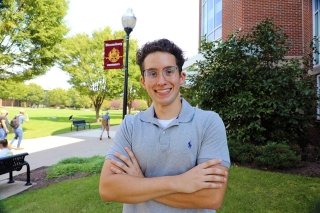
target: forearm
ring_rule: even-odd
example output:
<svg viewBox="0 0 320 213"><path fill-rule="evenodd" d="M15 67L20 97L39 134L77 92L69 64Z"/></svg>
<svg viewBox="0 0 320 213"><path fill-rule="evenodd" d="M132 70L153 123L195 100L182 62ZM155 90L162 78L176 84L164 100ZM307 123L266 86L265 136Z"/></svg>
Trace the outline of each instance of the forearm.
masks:
<svg viewBox="0 0 320 213"><path fill-rule="evenodd" d="M153 199L173 193L177 193L174 182L175 176L168 176L149 178L137 177L128 175L118 174L110 174L104 177L102 172L100 180L100 194L102 199L106 201L116 201L126 203L138 203Z"/></svg>
<svg viewBox="0 0 320 213"><path fill-rule="evenodd" d="M193 193L179 193L167 195L154 199L156 201L163 204L177 208L190 208L209 209L217 209L221 206L221 202L216 200L214 197L215 190L213 189L203 189Z"/></svg>
<svg viewBox="0 0 320 213"><path fill-rule="evenodd" d="M209 189L202 189L192 193L177 193L164 196L155 199L155 201L159 202L166 205L178 208L196 208L215 209L219 209L223 203L224 196L227 188L227 177L225 177L226 182L221 182L221 187ZM223 170L227 171L228 169L222 166L216 166Z"/></svg>

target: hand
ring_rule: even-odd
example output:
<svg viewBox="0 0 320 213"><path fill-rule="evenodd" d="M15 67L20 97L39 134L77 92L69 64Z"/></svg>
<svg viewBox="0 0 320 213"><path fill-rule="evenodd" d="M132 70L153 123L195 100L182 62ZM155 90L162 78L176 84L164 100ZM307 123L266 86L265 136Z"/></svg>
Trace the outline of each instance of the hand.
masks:
<svg viewBox="0 0 320 213"><path fill-rule="evenodd" d="M177 183L178 190L179 192L188 193L192 193L202 189L216 189L221 188L223 183L227 182L227 176L228 172L221 168L219 168L221 161L219 160L210 160L208 161L198 165L186 172L178 176Z"/></svg>
<svg viewBox="0 0 320 213"><path fill-rule="evenodd" d="M124 162L124 163L113 160L111 160L111 163L115 166L110 168L112 172L113 172L116 174L125 174L138 177L144 177L144 176L138 163L132 151L127 147L125 147L125 149L128 154L130 158L130 159L123 155L117 152L115 153L116 157Z"/></svg>

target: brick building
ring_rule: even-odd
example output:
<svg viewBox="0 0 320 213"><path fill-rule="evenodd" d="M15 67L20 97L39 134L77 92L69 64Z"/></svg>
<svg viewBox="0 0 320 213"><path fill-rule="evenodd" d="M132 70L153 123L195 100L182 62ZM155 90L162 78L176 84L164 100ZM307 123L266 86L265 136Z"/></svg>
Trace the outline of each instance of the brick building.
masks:
<svg viewBox="0 0 320 213"><path fill-rule="evenodd" d="M223 28L222 33L222 40L226 39L229 35L239 29L242 31L246 32L250 31L252 27L256 26L260 22L267 18L271 18L277 26L283 29L288 36L290 47L288 54L290 56L300 57L306 54L309 49L312 38L312 9L311 0L258 0L260 1L252 0L222 0L223 9L222 16L222 24Z"/></svg>
<svg viewBox="0 0 320 213"><path fill-rule="evenodd" d="M202 37L209 41L220 40L218 39L226 40L229 35L239 30L245 33L249 31L260 22L268 18L272 19L275 24L283 29L287 36L290 45L287 58L301 58L311 52L310 46L313 37L320 38L320 0L199 0L199 44ZM318 91L320 95L320 55L314 52L314 68L309 74L317 76ZM186 62L185 68L186 68L202 57L198 55ZM320 105L319 103L318 113L320 118Z"/></svg>

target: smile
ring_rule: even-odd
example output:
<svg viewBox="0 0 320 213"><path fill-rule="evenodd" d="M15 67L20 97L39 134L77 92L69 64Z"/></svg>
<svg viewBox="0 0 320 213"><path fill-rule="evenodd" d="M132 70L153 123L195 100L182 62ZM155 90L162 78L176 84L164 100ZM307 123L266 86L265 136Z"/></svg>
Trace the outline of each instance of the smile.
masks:
<svg viewBox="0 0 320 213"><path fill-rule="evenodd" d="M169 89L161 89L155 90L156 93L161 94L166 94L170 93L171 89L172 88L167 88Z"/></svg>

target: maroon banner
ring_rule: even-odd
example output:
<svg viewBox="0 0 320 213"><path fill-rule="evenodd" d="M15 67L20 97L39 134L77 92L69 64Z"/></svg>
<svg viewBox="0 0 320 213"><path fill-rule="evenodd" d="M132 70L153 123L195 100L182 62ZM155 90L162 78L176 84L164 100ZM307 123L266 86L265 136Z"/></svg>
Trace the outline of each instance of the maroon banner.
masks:
<svg viewBox="0 0 320 213"><path fill-rule="evenodd" d="M116 40L109 40L104 42L104 69L119 69L123 68L123 39L118 39Z"/></svg>

